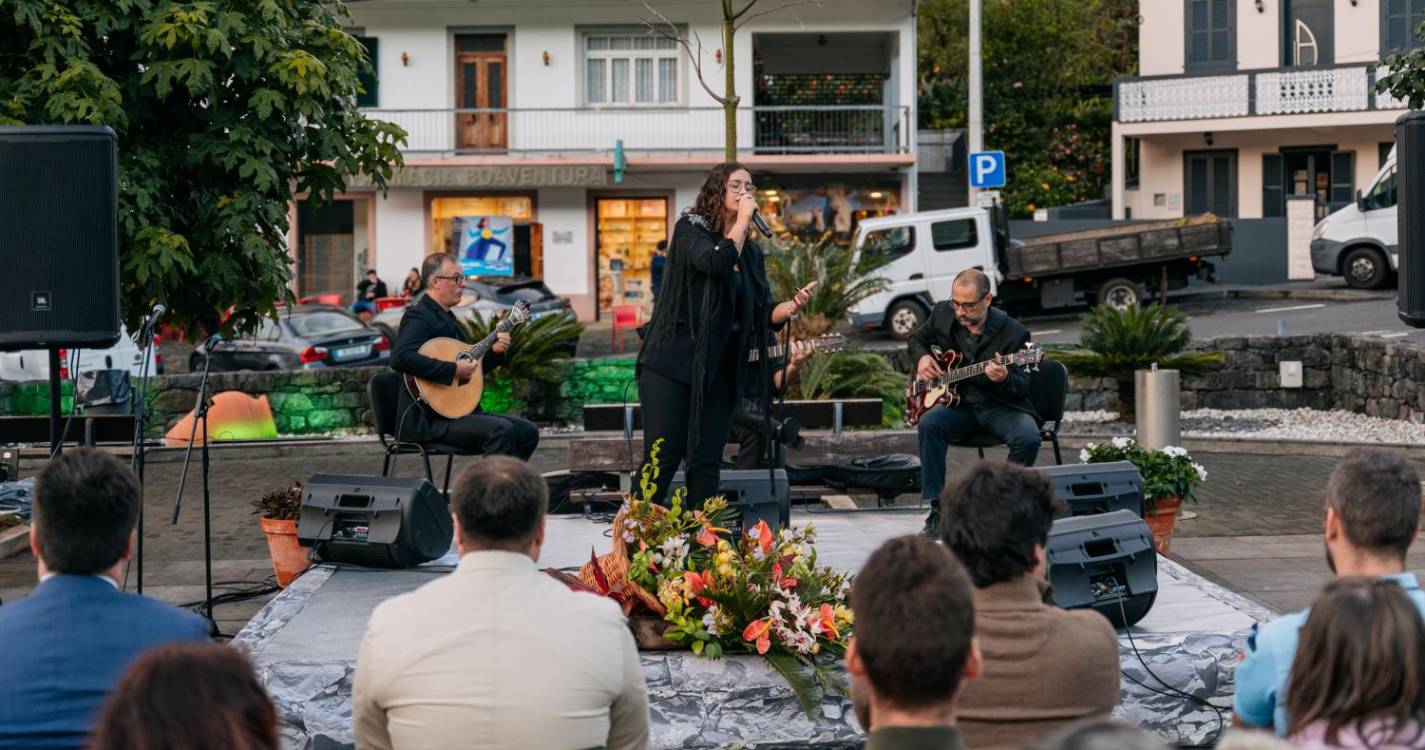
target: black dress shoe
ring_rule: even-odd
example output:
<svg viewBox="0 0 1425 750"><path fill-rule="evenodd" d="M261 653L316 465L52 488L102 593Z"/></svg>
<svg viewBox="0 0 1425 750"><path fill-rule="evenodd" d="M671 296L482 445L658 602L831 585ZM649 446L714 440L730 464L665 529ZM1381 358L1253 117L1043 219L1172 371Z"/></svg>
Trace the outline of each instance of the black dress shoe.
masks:
<svg viewBox="0 0 1425 750"><path fill-rule="evenodd" d="M938 507L932 507L925 521L925 523L920 533L921 535L931 539L938 539L940 535L939 533L940 513Z"/></svg>

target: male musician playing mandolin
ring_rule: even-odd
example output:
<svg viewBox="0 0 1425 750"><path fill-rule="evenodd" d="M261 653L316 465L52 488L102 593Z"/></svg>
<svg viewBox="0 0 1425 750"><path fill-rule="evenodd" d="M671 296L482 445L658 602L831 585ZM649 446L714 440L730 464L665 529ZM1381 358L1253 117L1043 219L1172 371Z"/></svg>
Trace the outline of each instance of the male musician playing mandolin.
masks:
<svg viewBox="0 0 1425 750"><path fill-rule="evenodd" d="M455 316L449 311L462 299L464 279L459 263L448 253L436 253L427 257L422 265L421 274L426 292L404 312L391 357L391 368L398 372L441 383L452 383L457 378L468 379L475 373L475 361L446 362L422 355L419 351L426 342L435 337L462 338ZM539 434L535 424L518 417L478 412L456 419L443 418L423 405L413 408L414 401L406 388L401 388L398 406L400 418L397 439L419 442L436 442L478 449L483 455L502 454L528 460L538 446ZM502 364L510 343L509 333L501 333L480 364L485 373Z"/></svg>
<svg viewBox="0 0 1425 750"><path fill-rule="evenodd" d="M950 443L964 441L983 431L1004 441L1009 449L1009 461L1031 467L1035 462L1040 445L1039 426L1041 422L1027 398L1029 391L1029 375L1025 370L992 363L979 375L959 383L960 402L952 407L937 407L924 414L917 425L922 467L922 497L930 501L931 509L923 534L938 537L939 510L938 499L945 483L947 447ZM951 301L936 304L928 320L908 339L908 351L921 379L939 376L943 371L930 347L962 353L966 364L980 363L997 355L1021 351L1031 338L1026 328L1001 310L992 307L989 280L982 271L971 268L958 273L952 284Z"/></svg>

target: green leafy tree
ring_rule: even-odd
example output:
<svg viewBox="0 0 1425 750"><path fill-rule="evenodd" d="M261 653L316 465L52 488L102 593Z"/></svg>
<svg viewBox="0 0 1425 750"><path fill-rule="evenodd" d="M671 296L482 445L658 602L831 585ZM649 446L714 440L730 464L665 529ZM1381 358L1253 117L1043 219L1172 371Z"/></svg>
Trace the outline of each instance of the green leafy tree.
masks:
<svg viewBox="0 0 1425 750"><path fill-rule="evenodd" d="M366 118L355 108L360 76L371 69L364 47L340 28L349 17L341 4L299 0L9 0L0 7L0 124L85 124L110 126L118 135L120 253L123 314L132 329L154 302L165 302L171 320L184 322L190 331L215 323L229 309L228 329L251 329L287 295L291 262L285 242L293 193L307 193L319 206L344 186L345 174L365 174L384 191L406 134L398 126Z"/></svg>
<svg viewBox="0 0 1425 750"><path fill-rule="evenodd" d="M1029 215L1035 208L1101 198L1109 176L1108 145L1112 115L1110 83L1114 77L1136 71L1137 43L1137 7L1133 0L984 0L982 22L982 88L984 99L984 134L986 147L1004 150L1011 166L1005 193L1006 205L1015 216ZM968 0L927 0L919 6L920 125L926 128L961 128L967 122Z"/></svg>
<svg viewBox="0 0 1425 750"><path fill-rule="evenodd" d="M1375 84L1376 93L1387 93L1399 100L1404 101L1411 110L1418 110L1425 106L1425 47L1419 47L1408 52L1399 52L1391 53L1383 60L1382 64L1387 73L1379 76ZM1419 35L1424 30L1417 28L1411 32Z"/></svg>

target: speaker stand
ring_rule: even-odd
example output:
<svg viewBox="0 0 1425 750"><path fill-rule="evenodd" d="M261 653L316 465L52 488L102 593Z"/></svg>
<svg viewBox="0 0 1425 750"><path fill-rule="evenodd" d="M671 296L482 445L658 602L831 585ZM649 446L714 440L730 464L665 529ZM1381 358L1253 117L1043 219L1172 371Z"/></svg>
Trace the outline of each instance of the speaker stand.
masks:
<svg viewBox="0 0 1425 750"><path fill-rule="evenodd" d="M215 637L219 632L213 616L211 527L210 522L210 470L208 413L211 402L208 393L211 356L210 351L205 358L204 368L193 413L194 419L174 504L171 525L176 525L179 517L181 501L199 424L202 424L203 443L200 448L201 462L201 481L203 501L203 526L205 585L204 614Z"/></svg>
<svg viewBox="0 0 1425 750"><path fill-rule="evenodd" d="M59 350L54 347L48 347L50 407L49 420L51 443L51 457L57 457L62 451L63 436L61 432L61 406L62 394L60 388L60 361Z"/></svg>

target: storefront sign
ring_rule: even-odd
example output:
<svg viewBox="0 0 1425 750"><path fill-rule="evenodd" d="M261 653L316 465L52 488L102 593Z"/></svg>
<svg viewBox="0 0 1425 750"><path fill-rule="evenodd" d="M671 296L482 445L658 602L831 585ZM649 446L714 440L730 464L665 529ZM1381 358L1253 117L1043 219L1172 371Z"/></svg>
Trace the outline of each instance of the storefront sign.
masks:
<svg viewBox="0 0 1425 750"><path fill-rule="evenodd" d="M595 166L427 166L422 165L397 168L389 182L390 187L512 188L546 187L597 187L606 185L607 173L605 167ZM354 188L371 187L372 183L366 175L348 176L348 186Z"/></svg>

